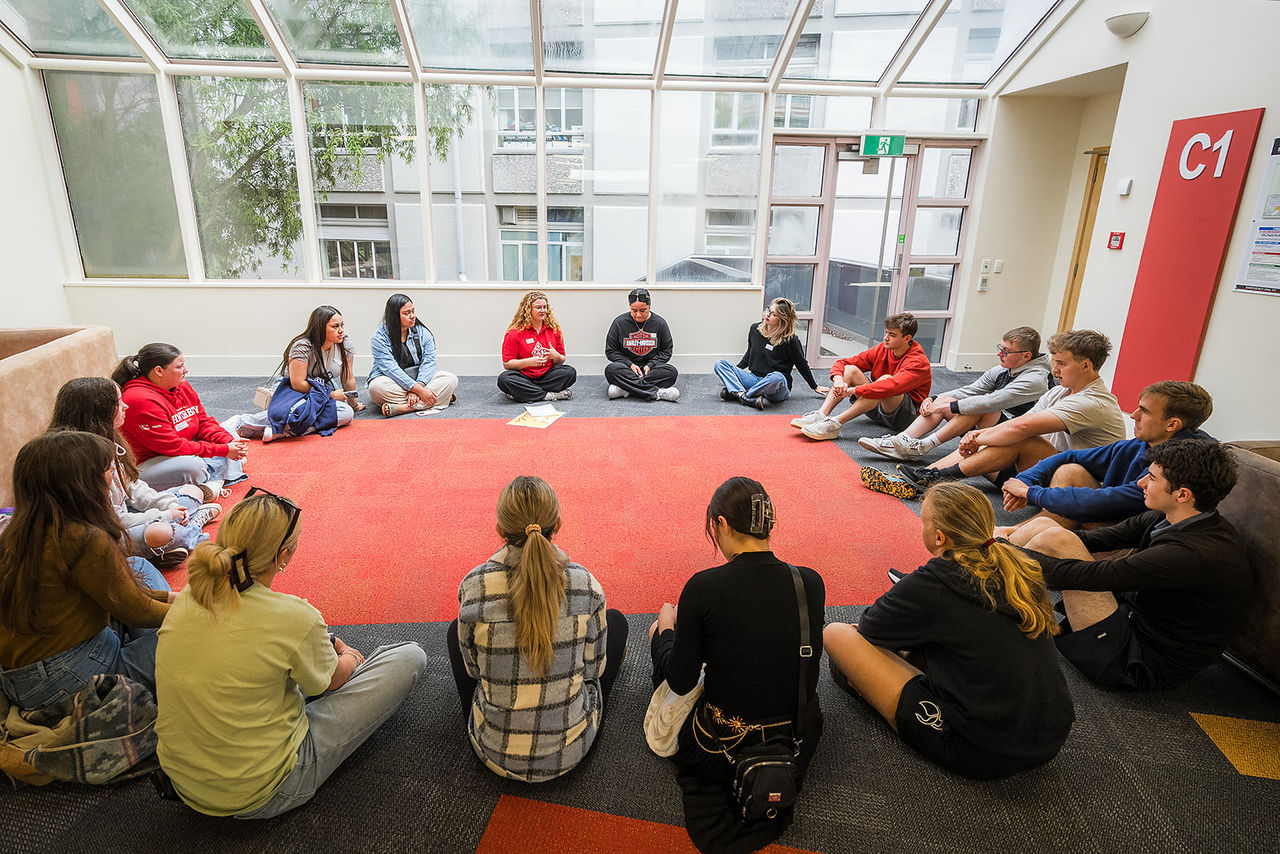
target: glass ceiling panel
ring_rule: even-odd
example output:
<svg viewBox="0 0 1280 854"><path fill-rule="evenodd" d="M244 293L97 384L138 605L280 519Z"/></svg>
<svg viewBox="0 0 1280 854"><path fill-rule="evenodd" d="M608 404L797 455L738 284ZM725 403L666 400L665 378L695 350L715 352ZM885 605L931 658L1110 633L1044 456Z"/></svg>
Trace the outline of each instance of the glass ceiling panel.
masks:
<svg viewBox="0 0 1280 854"><path fill-rule="evenodd" d="M241 0L218 0L214 2L198 0L125 0L130 9L156 41L167 56L182 59L206 59L275 62L276 58L253 17Z"/></svg>
<svg viewBox="0 0 1280 854"><path fill-rule="evenodd" d="M665 0L597 0L587 11L579 0L543 0L542 15L545 67L552 71L651 74L654 66Z"/></svg>
<svg viewBox="0 0 1280 854"><path fill-rule="evenodd" d="M769 72L795 8L795 0L696 0L680 3L665 71L667 76L720 76L764 79ZM702 13L699 19L685 19L685 15L695 16L700 5Z"/></svg>
<svg viewBox="0 0 1280 854"><path fill-rule="evenodd" d="M901 78L903 83L986 83L1036 27L1058 0L973 0L964 4L954 3L936 24Z"/></svg>
<svg viewBox="0 0 1280 854"><path fill-rule="evenodd" d="M406 62L401 41L388 0L264 0L294 55L300 62L388 66L405 66Z"/></svg>
<svg viewBox="0 0 1280 854"><path fill-rule="evenodd" d="M410 24L423 67L489 70L533 70L529 3L525 0L406 0ZM578 14L581 18L581 5L577 3Z"/></svg>
<svg viewBox="0 0 1280 854"><path fill-rule="evenodd" d="M0 0L0 19L32 52L117 57L138 57L139 53L95 0Z"/></svg>
<svg viewBox="0 0 1280 854"><path fill-rule="evenodd" d="M816 3L783 76L792 79L811 79L877 82L916 22L928 0L827 0Z"/></svg>

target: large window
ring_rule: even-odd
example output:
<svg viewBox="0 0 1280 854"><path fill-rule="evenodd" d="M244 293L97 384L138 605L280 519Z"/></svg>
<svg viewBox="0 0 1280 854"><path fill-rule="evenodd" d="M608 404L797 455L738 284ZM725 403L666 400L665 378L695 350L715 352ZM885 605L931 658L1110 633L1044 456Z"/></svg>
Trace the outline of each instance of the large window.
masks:
<svg viewBox="0 0 1280 854"><path fill-rule="evenodd" d="M579 208L549 208L548 214L548 281L583 281L583 210ZM534 225L534 228L503 228L500 233L502 253L503 279L510 281L538 281L537 258L536 210L525 207L514 207L501 211L504 226Z"/></svg>
<svg viewBox="0 0 1280 854"><path fill-rule="evenodd" d="M534 87L497 86L498 108L497 113L498 129L497 144L500 149L519 149L534 150L536 143L536 104ZM544 116L547 143L549 147L567 147L580 146L584 139L583 89L547 88Z"/></svg>

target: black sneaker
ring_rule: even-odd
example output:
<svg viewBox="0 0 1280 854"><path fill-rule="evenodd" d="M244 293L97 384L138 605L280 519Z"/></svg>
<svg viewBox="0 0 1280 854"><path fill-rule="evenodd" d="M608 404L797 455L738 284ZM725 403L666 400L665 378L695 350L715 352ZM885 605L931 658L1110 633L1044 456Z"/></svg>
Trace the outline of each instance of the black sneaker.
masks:
<svg viewBox="0 0 1280 854"><path fill-rule="evenodd" d="M888 578L890 579L891 583L896 584L904 578L906 573L903 572L895 568L889 568L887 571Z"/></svg>
<svg viewBox="0 0 1280 854"><path fill-rule="evenodd" d="M765 409L766 403L765 399L762 397L751 398L744 396L739 399L743 405L763 411Z"/></svg>
<svg viewBox="0 0 1280 854"><path fill-rule="evenodd" d="M740 394L733 392L726 388L721 388L719 395L721 400L728 402L736 402L740 400Z"/></svg>
<svg viewBox="0 0 1280 854"><path fill-rule="evenodd" d="M926 490L931 484L954 479L944 474L938 469L923 467L914 467L903 464L897 464L896 469L899 476L922 492Z"/></svg>

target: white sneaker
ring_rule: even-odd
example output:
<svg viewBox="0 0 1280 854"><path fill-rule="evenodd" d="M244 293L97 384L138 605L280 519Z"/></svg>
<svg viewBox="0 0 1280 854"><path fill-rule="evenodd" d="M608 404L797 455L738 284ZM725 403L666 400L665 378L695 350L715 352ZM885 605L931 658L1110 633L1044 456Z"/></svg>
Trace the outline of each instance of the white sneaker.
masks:
<svg viewBox="0 0 1280 854"><path fill-rule="evenodd" d="M609 399L619 399L629 397L629 393L625 390L618 386L613 384L608 384L607 395Z"/></svg>
<svg viewBox="0 0 1280 854"><path fill-rule="evenodd" d="M801 428L804 435L815 440L833 440L839 436L842 425L835 418L825 417Z"/></svg>
<svg viewBox="0 0 1280 854"><path fill-rule="evenodd" d="M891 438L900 459L911 461L918 461L923 460L927 453L921 444L922 440L900 434Z"/></svg>
<svg viewBox="0 0 1280 854"><path fill-rule="evenodd" d="M798 429L802 429L826 417L820 410L815 410L794 419L790 422L791 426Z"/></svg>
<svg viewBox="0 0 1280 854"><path fill-rule="evenodd" d="M218 518L222 510L221 504L213 503L207 503L202 505L194 512L190 514L188 524L195 527L202 528Z"/></svg>
<svg viewBox="0 0 1280 854"><path fill-rule="evenodd" d="M896 436L892 434L887 434L876 439L866 438L860 438L857 443L863 448L867 450L895 460L906 461L905 457L901 456L897 446Z"/></svg>
<svg viewBox="0 0 1280 854"><path fill-rule="evenodd" d="M670 388L659 389L656 394L658 400L673 402L677 401L680 396L680 391L676 388L672 387Z"/></svg>
<svg viewBox="0 0 1280 854"><path fill-rule="evenodd" d="M548 401L568 400L572 398L572 389L565 389L558 392L548 392L544 399Z"/></svg>

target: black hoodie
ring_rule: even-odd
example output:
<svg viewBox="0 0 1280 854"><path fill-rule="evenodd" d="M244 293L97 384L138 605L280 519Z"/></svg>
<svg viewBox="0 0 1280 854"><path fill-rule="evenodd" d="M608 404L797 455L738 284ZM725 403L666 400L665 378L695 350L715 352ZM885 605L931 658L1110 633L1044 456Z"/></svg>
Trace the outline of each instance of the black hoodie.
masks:
<svg viewBox="0 0 1280 854"><path fill-rule="evenodd" d="M857 631L875 646L892 650L908 650L921 654L925 676L951 730L971 744L1009 760L1042 761L1055 755L1067 736L1075 715L1053 638L1046 632L1031 640L1018 627L1019 619L999 589L996 593L998 608L993 611L971 575L950 559L935 558L894 585L865 612Z"/></svg>

